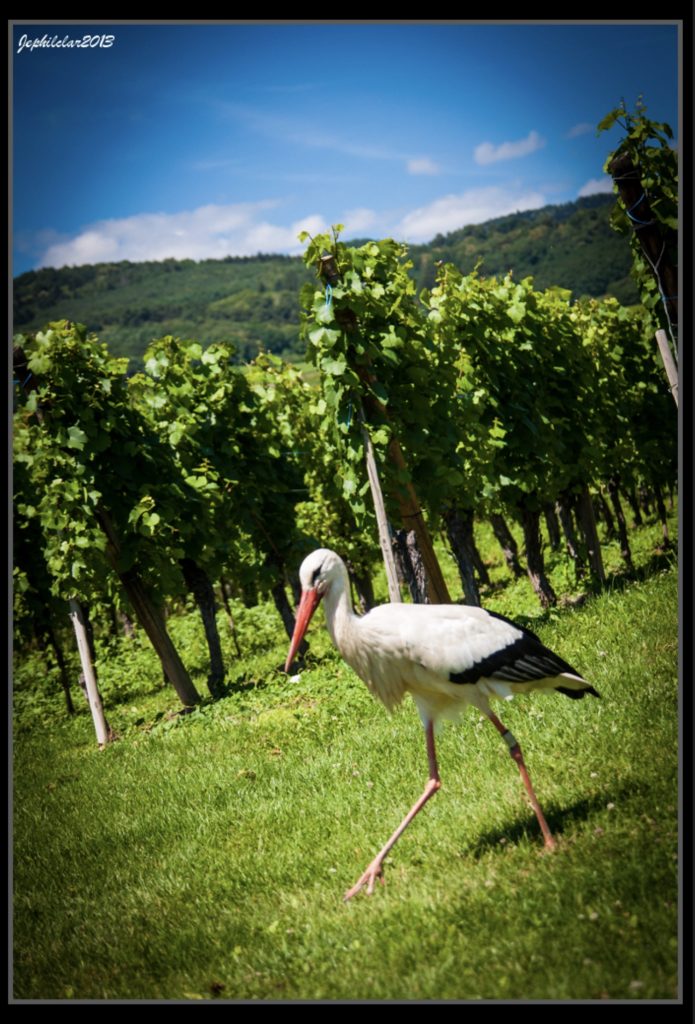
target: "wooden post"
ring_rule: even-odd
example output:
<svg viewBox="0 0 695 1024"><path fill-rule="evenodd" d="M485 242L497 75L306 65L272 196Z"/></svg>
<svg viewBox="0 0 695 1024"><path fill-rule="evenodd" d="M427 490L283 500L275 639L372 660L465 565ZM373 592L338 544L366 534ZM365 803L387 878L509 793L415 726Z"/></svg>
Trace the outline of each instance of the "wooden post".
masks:
<svg viewBox="0 0 695 1024"><path fill-rule="evenodd" d="M386 573L390 601L398 603L402 601L391 542L388 522L371 438L365 424L364 412L361 404L357 412L362 424L362 430L365 447L365 455L368 475L377 522L380 546L382 551Z"/></svg>
<svg viewBox="0 0 695 1024"><path fill-rule="evenodd" d="M69 600L69 615L74 629L91 712L99 747L104 749L110 738L104 715L103 708L97 686L96 678L90 652L85 620L81 606L77 600L73 598Z"/></svg>
<svg viewBox="0 0 695 1024"><path fill-rule="evenodd" d="M656 330L656 339L669 382L670 388L675 403L678 408L678 372L668 340L666 333L663 329Z"/></svg>

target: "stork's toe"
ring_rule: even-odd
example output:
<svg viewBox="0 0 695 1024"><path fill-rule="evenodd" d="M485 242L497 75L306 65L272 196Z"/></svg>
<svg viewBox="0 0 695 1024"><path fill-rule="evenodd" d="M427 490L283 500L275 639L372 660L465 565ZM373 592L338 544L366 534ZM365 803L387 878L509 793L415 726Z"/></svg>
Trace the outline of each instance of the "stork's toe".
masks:
<svg viewBox="0 0 695 1024"><path fill-rule="evenodd" d="M373 861L365 871L354 886L345 893L344 901L347 901L355 895L366 885L368 895L373 895L375 882L378 877L382 885L386 883L383 874L383 865L381 861Z"/></svg>

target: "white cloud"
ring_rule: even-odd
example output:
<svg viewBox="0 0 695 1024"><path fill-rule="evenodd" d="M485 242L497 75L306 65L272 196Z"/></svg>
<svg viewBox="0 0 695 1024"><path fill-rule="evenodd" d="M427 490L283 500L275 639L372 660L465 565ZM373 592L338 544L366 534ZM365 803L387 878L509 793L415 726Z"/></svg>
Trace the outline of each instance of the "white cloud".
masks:
<svg viewBox="0 0 695 1024"><path fill-rule="evenodd" d="M598 179L591 179L582 186L577 193L578 197L585 197L601 193L611 193L613 190L613 184L612 180L608 175Z"/></svg>
<svg viewBox="0 0 695 1024"><path fill-rule="evenodd" d="M295 233L295 236L301 232L306 231L313 236L320 233L329 231L329 226L326 220L320 214L312 214L294 222L289 230Z"/></svg>
<svg viewBox="0 0 695 1024"><path fill-rule="evenodd" d="M513 159L525 156L545 146L546 141L533 129L526 138L511 142L504 142L498 145L487 142L479 144L474 150L474 160L480 165L485 165L503 160Z"/></svg>
<svg viewBox="0 0 695 1024"><path fill-rule="evenodd" d="M574 125L566 134L566 138L572 139L590 132L595 128L594 124L584 122Z"/></svg>
<svg viewBox="0 0 695 1024"><path fill-rule="evenodd" d="M76 236L50 244L45 248L37 266L61 266L125 260L136 261L189 258L193 259L222 258L228 255L254 255L260 251L296 253L303 250L296 236L304 229L313 234L328 230L327 222L318 214L311 214L286 226L269 222L264 215L279 204L274 200L264 200L259 202L224 205L210 205L176 213L144 213L125 218L105 220L88 225Z"/></svg>
<svg viewBox="0 0 695 1024"><path fill-rule="evenodd" d="M472 189L458 195L452 194L440 198L405 215L395 229L394 236L413 243L430 241L437 233L448 233L469 224L481 223L492 218L523 210L537 209L547 204L543 194L532 191L510 191L499 187L491 186L486 188Z"/></svg>
<svg viewBox="0 0 695 1024"><path fill-rule="evenodd" d="M353 234L367 230L375 225L377 218L373 210L366 208L356 208L345 212L341 220L345 227L345 233Z"/></svg>
<svg viewBox="0 0 695 1024"><path fill-rule="evenodd" d="M428 157L422 157L420 158L413 158L408 160L406 165L408 173L412 175L437 175L441 172L439 166L432 160Z"/></svg>
<svg viewBox="0 0 695 1024"><path fill-rule="evenodd" d="M329 231L329 223L321 213L313 213L287 224L281 223L280 200L267 199L262 201L224 205L208 205L175 213L145 213L124 218L104 220L87 225L76 235L69 237L49 233L42 236L41 256L36 265L56 267L102 262L160 260L168 258L198 260L238 255L254 255L259 252L297 254L305 249L296 236L305 229L313 236ZM331 217L332 221L345 224L345 234L355 236L374 232L414 243L429 241L436 235L518 211L541 208L547 201L543 191L524 189L516 183L505 188L493 186L442 196L395 219L388 212L362 207L352 208Z"/></svg>

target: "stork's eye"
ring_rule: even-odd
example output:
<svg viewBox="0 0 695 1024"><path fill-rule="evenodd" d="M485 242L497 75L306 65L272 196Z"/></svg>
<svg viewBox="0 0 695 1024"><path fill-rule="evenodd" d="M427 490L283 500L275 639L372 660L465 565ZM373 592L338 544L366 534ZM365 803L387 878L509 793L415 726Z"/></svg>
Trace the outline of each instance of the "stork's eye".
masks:
<svg viewBox="0 0 695 1024"><path fill-rule="evenodd" d="M316 585L321 572L321 565L316 569L315 569L312 575L311 582L312 587Z"/></svg>

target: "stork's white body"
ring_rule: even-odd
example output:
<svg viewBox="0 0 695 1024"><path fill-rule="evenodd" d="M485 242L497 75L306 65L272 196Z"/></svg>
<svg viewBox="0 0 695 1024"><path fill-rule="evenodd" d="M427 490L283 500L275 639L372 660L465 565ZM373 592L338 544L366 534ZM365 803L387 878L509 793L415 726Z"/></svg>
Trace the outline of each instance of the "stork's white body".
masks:
<svg viewBox="0 0 695 1024"><path fill-rule="evenodd" d="M367 685L371 692L391 710L409 693L413 696L424 722L457 717L469 703L487 714L490 698L509 698L518 693L540 688L551 689L559 686L580 691L586 690L588 684L578 674L558 670L548 661L548 674L529 679L499 678L499 672L504 671L503 652L509 652L505 675L522 675L524 666L533 671L529 651L520 648L539 646L532 635L506 620L477 607L454 605L433 605L394 603L379 606L362 617L355 615L351 608L347 572L338 573L323 597L328 631L341 655ZM451 676L469 675L471 682L452 682ZM557 659L554 666L564 669L564 664ZM491 674L485 675L487 665Z"/></svg>
<svg viewBox="0 0 695 1024"><path fill-rule="evenodd" d="M342 560L329 549L319 549L306 558L300 569L302 596L285 669L290 665L317 605L323 598L327 624L334 645L375 696L391 710L410 692L417 705L426 731L430 776L423 794L353 888L346 895L347 900L365 885L370 894L387 854L412 819L440 787L434 740L435 725L443 718L454 718L469 704L479 709L502 734L519 769L549 850L555 844L533 790L518 743L490 709L490 698L511 698L515 693L538 689L556 689L568 697L581 698L585 693L598 694L572 667L548 649L531 633L506 619L475 607L452 605L412 605L396 603L379 606L360 618L352 611L348 574Z"/></svg>

